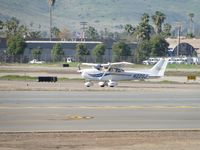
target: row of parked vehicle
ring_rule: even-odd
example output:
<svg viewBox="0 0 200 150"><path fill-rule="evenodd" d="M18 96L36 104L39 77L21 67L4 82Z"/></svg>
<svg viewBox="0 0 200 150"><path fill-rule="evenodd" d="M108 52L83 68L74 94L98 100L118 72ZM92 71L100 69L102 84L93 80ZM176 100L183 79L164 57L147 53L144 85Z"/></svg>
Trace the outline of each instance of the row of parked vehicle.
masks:
<svg viewBox="0 0 200 150"><path fill-rule="evenodd" d="M169 57L169 64L200 64L200 58L198 57ZM152 58L150 58L147 60L143 61L143 64L148 65L153 65L157 63L161 58L155 57L157 58L150 57Z"/></svg>

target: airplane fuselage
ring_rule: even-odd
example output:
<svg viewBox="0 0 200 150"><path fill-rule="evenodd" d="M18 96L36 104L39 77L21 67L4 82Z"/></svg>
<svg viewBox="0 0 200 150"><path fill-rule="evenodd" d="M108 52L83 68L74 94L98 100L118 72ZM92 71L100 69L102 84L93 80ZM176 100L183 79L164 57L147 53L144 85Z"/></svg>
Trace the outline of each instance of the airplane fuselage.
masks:
<svg viewBox="0 0 200 150"><path fill-rule="evenodd" d="M105 72L94 69L87 69L89 70L85 70L82 74L82 77L88 80L93 80L100 81L98 80L106 81L110 80L115 81L132 80L141 80L148 79L152 76L150 74L143 72L130 71L116 72Z"/></svg>

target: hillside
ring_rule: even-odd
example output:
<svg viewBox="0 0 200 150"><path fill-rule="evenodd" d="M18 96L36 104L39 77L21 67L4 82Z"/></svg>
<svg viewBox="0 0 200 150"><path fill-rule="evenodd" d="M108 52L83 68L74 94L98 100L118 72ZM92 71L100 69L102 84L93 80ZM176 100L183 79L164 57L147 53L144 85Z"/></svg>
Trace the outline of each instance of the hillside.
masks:
<svg viewBox="0 0 200 150"><path fill-rule="evenodd" d="M200 4L199 0L148 0L57 0L54 7L53 14L53 22L54 26L62 27L65 26L73 30L80 29L80 21L87 21L89 25L94 26L101 29L107 28L113 30L117 30L120 25L124 25L128 23L136 25L140 19L141 15L145 12L152 15L155 11L159 10L163 12L168 16L166 22L173 24L178 21L181 21L185 24L187 24L189 19L187 15L191 12L195 14L194 20L196 24L200 24L200 19L199 21L200 12L198 11ZM42 30L47 30L49 19L48 4L47 0L1 0L0 11L0 19L4 20L13 16L17 17L22 22L29 26L31 22L34 23L32 28L38 28L40 23Z"/></svg>

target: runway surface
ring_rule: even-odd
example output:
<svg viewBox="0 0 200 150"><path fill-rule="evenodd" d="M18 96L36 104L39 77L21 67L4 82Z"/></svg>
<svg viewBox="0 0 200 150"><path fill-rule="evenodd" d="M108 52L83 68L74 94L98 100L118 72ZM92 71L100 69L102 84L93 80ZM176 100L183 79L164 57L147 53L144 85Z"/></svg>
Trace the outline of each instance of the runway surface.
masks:
<svg viewBox="0 0 200 150"><path fill-rule="evenodd" d="M197 89L185 91L187 90L152 90L154 91L149 90L125 91L108 91L110 92L102 91L94 92L84 91L80 92L48 91L0 91L0 131L57 131L92 130L131 130L166 129L200 129L200 93Z"/></svg>

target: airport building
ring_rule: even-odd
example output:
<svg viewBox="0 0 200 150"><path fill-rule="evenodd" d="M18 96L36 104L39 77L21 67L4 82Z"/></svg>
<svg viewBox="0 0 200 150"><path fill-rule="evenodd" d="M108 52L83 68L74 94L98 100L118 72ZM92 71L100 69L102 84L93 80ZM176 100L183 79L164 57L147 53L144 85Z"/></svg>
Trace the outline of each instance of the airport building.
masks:
<svg viewBox="0 0 200 150"><path fill-rule="evenodd" d="M190 39L186 39L188 38L181 37L180 39L176 39L168 38L166 40L169 44L169 49L170 49L172 53L170 54L173 56L192 56L196 53L199 58L200 56L200 39L194 39L196 38Z"/></svg>
<svg viewBox="0 0 200 150"><path fill-rule="evenodd" d="M64 59L69 57L74 58L76 53L76 45L81 43L85 45L86 45L87 49L89 50L90 54L92 53L92 49L98 44L103 43L100 41L48 41L42 40L38 41L39 40L35 41L26 41L26 48L24 52L24 56L27 57L33 56L32 55L32 50L35 49L40 49L42 53L41 54L40 58L45 61L51 61L51 51L54 45L58 43L61 44L62 48L64 52L63 60ZM110 55L109 54L110 45L107 45L106 55Z"/></svg>
<svg viewBox="0 0 200 150"><path fill-rule="evenodd" d="M99 41L88 41L84 40L84 41L79 40L73 41L62 41L54 39L51 41L48 39L36 39L38 40L33 40L25 41L26 45L26 47L23 56L21 56L22 62L27 62L33 59L32 52L33 49L40 49L41 53L40 58L40 60L47 61L47 62L52 60L51 55L51 51L53 47L56 43L60 43L64 52L64 56L62 56L62 60L65 61L66 61L67 58L74 58L72 59L76 60L76 45L81 43L85 45L90 53L91 54L85 57L86 62L95 62L94 57L92 57L92 51L97 44L103 43L105 45L106 51L105 49L105 54L103 57L103 61L106 62L111 62L112 60L112 46L115 41L111 39ZM1 62L2 60L5 62L6 56L5 52L7 48L6 41L6 39L1 39L0 42L0 46ZM137 46L137 44L130 44L131 49L134 50Z"/></svg>
<svg viewBox="0 0 200 150"><path fill-rule="evenodd" d="M54 38L51 42L49 39L39 39L35 40L25 41L26 45L26 47L23 56L23 62L27 62L33 59L32 52L33 49L40 49L41 52L40 59L46 61L51 61L51 51L53 47L56 43L60 43L64 52L63 60L64 59L69 57L74 58L76 53L76 45L81 43L85 45L90 53L89 57L88 55L87 58L88 60L86 61L92 61L92 51L96 45L102 43L105 45L106 49L105 53L105 57L104 58L106 62L111 61L112 55L112 46L115 41L110 39L109 40L97 41L80 41L82 40L76 41L59 41L55 39ZM6 39L4 38L0 38L0 47L1 61L4 60L5 60L6 54L6 52L5 54L7 48ZM132 47L136 47L136 45L131 45Z"/></svg>
<svg viewBox="0 0 200 150"><path fill-rule="evenodd" d="M87 58L87 62L94 62L94 61L91 54L93 49L97 44L102 43L105 45L106 49L105 53L104 58L103 58L105 62L111 62L112 58L112 46L115 41L111 39L107 40L99 41L83 41L79 40L75 41L59 41L55 39L54 38L51 42L49 39L36 39L38 40L34 40L26 41L26 47L23 56L21 56L22 61L20 62L27 62L33 59L32 52L33 49L40 49L41 51L40 60L47 61L51 61L51 51L53 47L56 43L60 43L64 52L63 61L69 57L74 58L76 53L76 45L80 43L81 43L85 44L90 53L90 54ZM168 55L173 56L191 56L195 53L197 53L197 56L200 57L200 39L189 39L181 38L179 42L178 39L173 39L170 38L166 39L169 44L170 54ZM7 48L6 39L4 38L0 38L0 61L7 62L9 62L6 53L5 53ZM137 46L137 43L132 43L134 44L130 44L131 50L135 50Z"/></svg>

